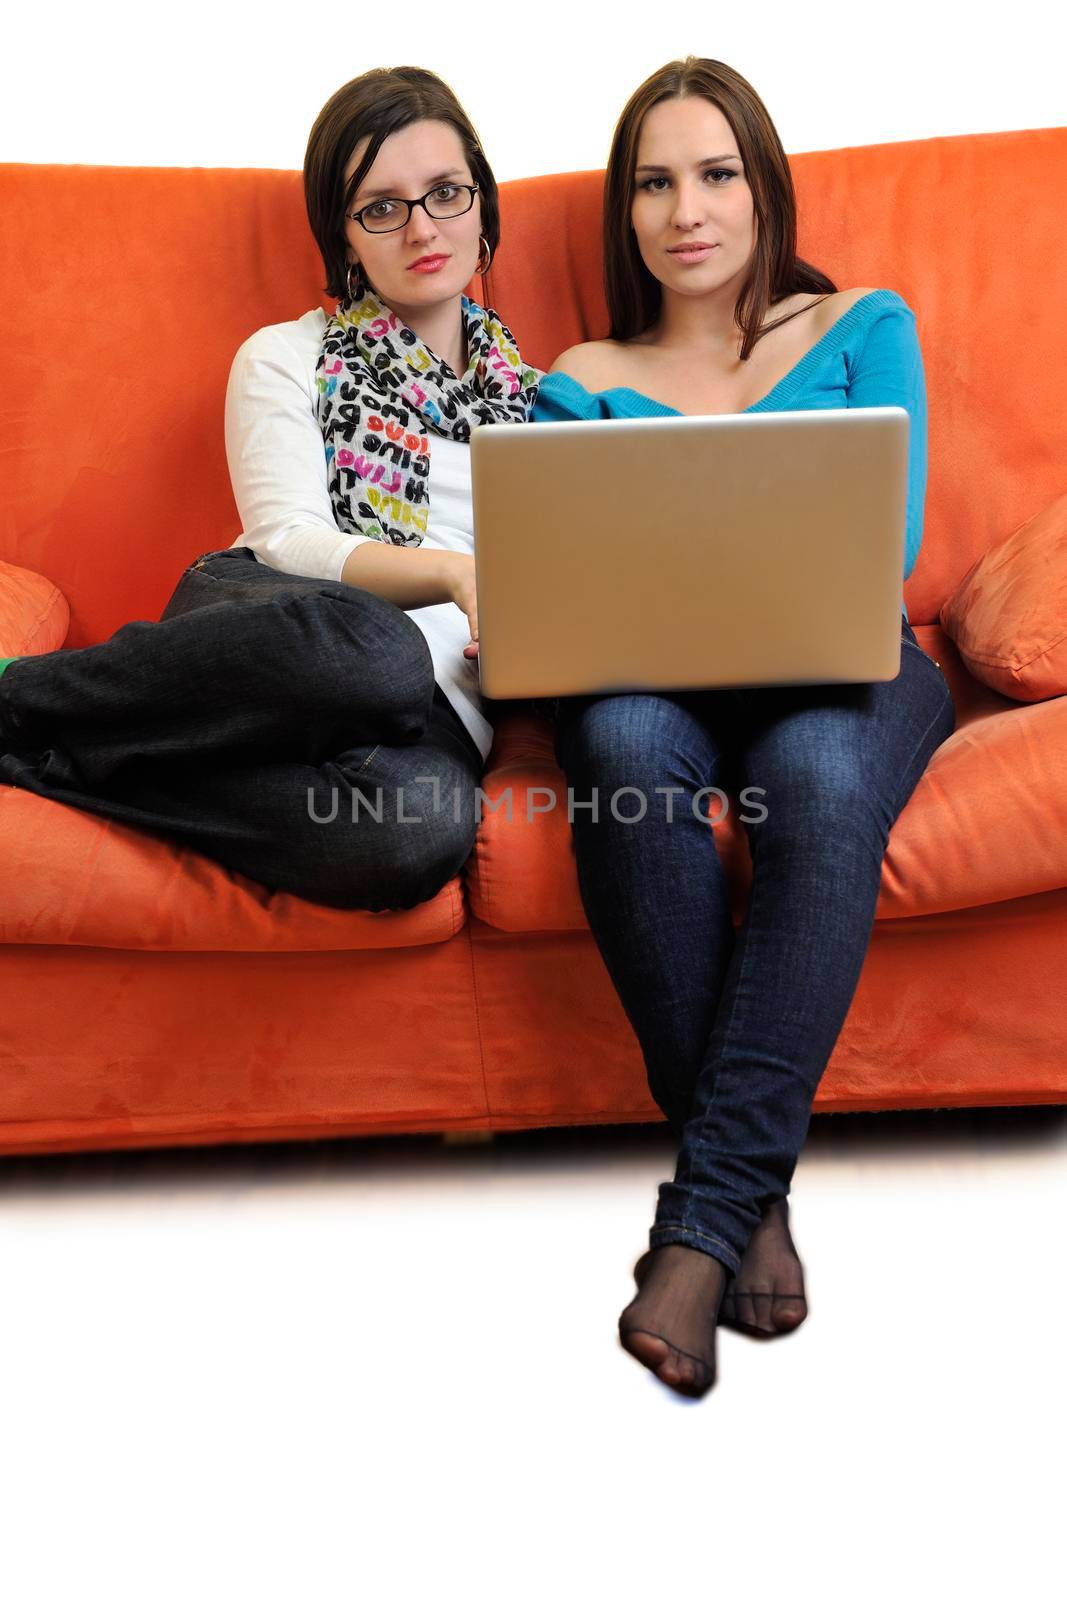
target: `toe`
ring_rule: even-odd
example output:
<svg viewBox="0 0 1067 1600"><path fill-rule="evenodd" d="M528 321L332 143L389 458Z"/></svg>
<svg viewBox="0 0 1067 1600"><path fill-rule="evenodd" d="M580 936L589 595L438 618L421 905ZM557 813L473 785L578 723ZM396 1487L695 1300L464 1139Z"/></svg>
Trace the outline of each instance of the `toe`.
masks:
<svg viewBox="0 0 1067 1600"><path fill-rule="evenodd" d="M807 1315L806 1301L804 1295L775 1295L773 1304L772 1317L777 1330L787 1331L799 1325Z"/></svg>
<svg viewBox="0 0 1067 1600"><path fill-rule="evenodd" d="M710 1385L712 1374L708 1364L692 1355L669 1346L668 1358L655 1370L658 1378L686 1394L703 1393Z"/></svg>
<svg viewBox="0 0 1067 1600"><path fill-rule="evenodd" d="M619 1328L620 1340L624 1348L642 1364L651 1370L655 1370L662 1365L671 1352L666 1341L642 1329L627 1325L620 1319Z"/></svg>
<svg viewBox="0 0 1067 1600"><path fill-rule="evenodd" d="M714 1376L713 1370L707 1362L675 1347L666 1340L648 1330L625 1325L620 1318L619 1329L620 1341L627 1351L666 1385L683 1393L702 1394L710 1387Z"/></svg>
<svg viewBox="0 0 1067 1600"><path fill-rule="evenodd" d="M736 1289L729 1304L725 1296L719 1318L720 1325L730 1326L743 1332L764 1337L790 1331L801 1323L807 1315L806 1301L802 1294L781 1293L771 1289L750 1289Z"/></svg>

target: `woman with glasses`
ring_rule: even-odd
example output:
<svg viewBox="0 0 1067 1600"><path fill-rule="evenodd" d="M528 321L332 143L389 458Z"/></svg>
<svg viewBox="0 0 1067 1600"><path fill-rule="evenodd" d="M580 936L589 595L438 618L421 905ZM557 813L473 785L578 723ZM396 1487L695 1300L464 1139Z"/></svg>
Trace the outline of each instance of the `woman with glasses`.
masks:
<svg viewBox="0 0 1067 1600"><path fill-rule="evenodd" d="M472 125L450 89L431 72L405 67L365 72L332 95L311 129L304 165L305 204L337 312L312 309L297 319L260 328L237 350L226 394L225 428L228 461L243 532L231 547L203 554L185 570L159 622L130 622L100 645L0 661L0 778L43 795L177 839L261 883L328 905L366 910L407 909L433 896L459 871L472 849L477 823L475 792L493 736L479 701L469 442L473 427L526 422L542 375L526 363L497 315L463 293L476 271L486 271L499 239L497 187Z"/></svg>
<svg viewBox="0 0 1067 1600"><path fill-rule="evenodd" d="M698 1397L714 1382L717 1322L767 1336L794 1329L807 1313L803 1272L789 1229L787 1196L818 1084L852 1001L870 938L890 830L936 749L955 729L953 700L937 664L919 648L902 602L901 672L892 682L563 697L556 712L556 755L575 797L572 829L580 889L590 927L642 1048L651 1090L681 1145L673 1181L662 1184L649 1247L634 1269L638 1292L618 1320L623 1346L669 1386ZM603 249L612 336L565 351L542 382L534 420L564 420L902 404L911 416L905 579L921 544L926 471L925 387L914 314L897 293L884 289L837 290L829 278L797 257L795 203L788 162L768 113L752 87L725 64L691 57L657 70L630 98L616 128L606 175ZM761 793L762 820L744 820L754 869L747 914L735 938L726 882L699 791L732 779ZM646 796L647 812L620 820L605 805L592 815L589 792L605 796L629 786Z"/></svg>

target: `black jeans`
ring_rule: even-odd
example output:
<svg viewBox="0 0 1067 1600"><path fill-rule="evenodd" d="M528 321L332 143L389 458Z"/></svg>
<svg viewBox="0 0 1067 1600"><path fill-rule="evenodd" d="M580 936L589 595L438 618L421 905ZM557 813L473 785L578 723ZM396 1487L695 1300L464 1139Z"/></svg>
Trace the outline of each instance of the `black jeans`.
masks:
<svg viewBox="0 0 1067 1600"><path fill-rule="evenodd" d="M100 644L17 659L0 677L0 781L186 843L205 855L271 888L350 910L408 909L436 894L465 864L476 833L475 792L483 767L480 751L436 682L427 642L412 618L391 602L348 584L284 574L260 562L246 546L205 553L185 570L159 621L132 621Z"/></svg>

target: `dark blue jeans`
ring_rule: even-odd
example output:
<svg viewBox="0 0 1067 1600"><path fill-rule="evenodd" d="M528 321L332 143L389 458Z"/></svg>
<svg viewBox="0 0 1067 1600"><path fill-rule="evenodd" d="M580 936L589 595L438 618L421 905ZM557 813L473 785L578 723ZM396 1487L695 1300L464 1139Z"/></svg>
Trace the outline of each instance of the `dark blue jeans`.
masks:
<svg viewBox="0 0 1067 1600"><path fill-rule="evenodd" d="M885 683L562 697L555 718L556 756L572 792L572 831L582 902L610 976L642 1049L651 1092L681 1144L674 1179L661 1185L650 1246L681 1242L711 1254L734 1273L767 1204L788 1194L819 1082L854 997L872 930L889 832L937 747L955 730L955 712L947 681L902 617L901 671ZM736 933L711 828L725 802L699 790L732 787L740 799L753 865L753 882L744 922Z"/></svg>
<svg viewBox="0 0 1067 1600"><path fill-rule="evenodd" d="M412 618L391 602L352 585L285 574L259 562L248 547L207 552L185 570L159 621L131 621L100 644L18 659L0 677L0 781L179 841L264 885L333 906L354 909L407 909L435 895L468 859L476 831L475 792L483 767L480 751L436 682L427 642Z"/></svg>

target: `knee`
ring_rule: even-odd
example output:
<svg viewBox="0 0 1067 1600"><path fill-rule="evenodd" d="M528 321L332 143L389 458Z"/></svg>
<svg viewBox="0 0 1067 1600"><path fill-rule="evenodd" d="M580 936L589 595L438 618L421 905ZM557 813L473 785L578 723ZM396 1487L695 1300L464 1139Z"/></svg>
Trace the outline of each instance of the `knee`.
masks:
<svg viewBox="0 0 1067 1600"><path fill-rule="evenodd" d="M361 700L371 700L383 714L400 715L409 710L428 707L434 693L434 669L429 647L421 629L402 608L374 593L336 582L314 592L293 597L290 613L297 636L296 654L316 677L317 703L335 708L342 717L351 717L354 686ZM359 671L359 685L353 685L353 669ZM309 647L301 653L299 644L306 643Z"/></svg>
<svg viewBox="0 0 1067 1600"><path fill-rule="evenodd" d="M760 802L767 814L755 829L760 841L798 842L807 853L822 850L835 861L851 842L885 848L892 819L885 806L884 795L878 783L857 770L832 765L819 770L797 767L777 779L761 779Z"/></svg>
<svg viewBox="0 0 1067 1600"><path fill-rule="evenodd" d="M673 748L671 703L658 696L630 694L599 698L559 708L556 738L557 758L571 780L618 786L641 784L642 780L661 782L664 756Z"/></svg>

